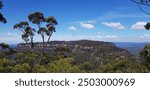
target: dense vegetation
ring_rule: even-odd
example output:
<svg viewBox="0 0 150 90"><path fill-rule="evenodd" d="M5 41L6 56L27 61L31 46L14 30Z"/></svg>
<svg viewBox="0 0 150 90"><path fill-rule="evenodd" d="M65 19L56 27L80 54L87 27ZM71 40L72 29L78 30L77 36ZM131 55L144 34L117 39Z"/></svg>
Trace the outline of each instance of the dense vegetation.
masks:
<svg viewBox="0 0 150 90"><path fill-rule="evenodd" d="M135 58L127 52L122 55L121 53L125 51L125 50L118 51L121 49L115 47L115 49L110 49L110 51L106 49L106 51L102 49L100 45L99 49L100 48L96 53L95 51L94 57L99 57L100 59L98 60L90 56L87 50L81 50L84 51L79 53L80 50L75 52L72 52L72 49L70 49L66 47L62 47L58 46L58 47L54 49L53 53L49 54L51 53L45 52L42 61L40 61L40 58L41 52L33 52L30 50L26 50L17 52L9 47L7 44L0 44L1 49L0 54L0 72L2 72L11 73L9 72L16 73L18 72L23 73L133 73L150 72L150 62L149 58L150 50L150 45L147 45L143 51L141 53L141 62L137 62ZM125 58L119 58L119 56L123 57L124 56L128 56ZM110 47L106 45L106 47L110 48Z"/></svg>

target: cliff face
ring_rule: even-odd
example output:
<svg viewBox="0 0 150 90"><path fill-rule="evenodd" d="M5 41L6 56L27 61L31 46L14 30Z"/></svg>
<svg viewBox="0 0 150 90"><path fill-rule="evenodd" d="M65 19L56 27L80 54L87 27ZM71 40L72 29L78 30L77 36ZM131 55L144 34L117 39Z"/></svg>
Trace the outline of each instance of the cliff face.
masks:
<svg viewBox="0 0 150 90"><path fill-rule="evenodd" d="M46 50L53 50L57 48L58 47L66 47L72 49L74 51L80 50L84 49L82 50L88 50L86 49L92 50L94 49L107 47L114 46L114 47L116 46L112 43L107 42L93 41L85 40L82 40L78 41L53 41L49 42L46 48ZM30 46L30 44L29 44L22 43L18 44L16 48L17 50L30 49L31 44ZM39 50L42 49L42 43L38 42L34 44L34 48L35 50Z"/></svg>
<svg viewBox="0 0 150 90"><path fill-rule="evenodd" d="M47 52L52 54L53 53L54 53L56 48L60 47L64 47L70 49L70 50L73 54L74 52L75 58L77 61L86 60L102 61L106 61L107 62L111 60L120 60L118 59L126 60L130 58L133 58L133 54L132 56L127 50L116 47L115 44L109 42L93 41L85 40L81 40L79 41L51 41L48 45L46 49ZM20 44L18 44L17 48L16 46L16 50L21 51L27 49L31 50L30 49L30 44L26 44L22 43ZM34 50L37 51L41 51L42 49L42 43L35 43L34 46Z"/></svg>

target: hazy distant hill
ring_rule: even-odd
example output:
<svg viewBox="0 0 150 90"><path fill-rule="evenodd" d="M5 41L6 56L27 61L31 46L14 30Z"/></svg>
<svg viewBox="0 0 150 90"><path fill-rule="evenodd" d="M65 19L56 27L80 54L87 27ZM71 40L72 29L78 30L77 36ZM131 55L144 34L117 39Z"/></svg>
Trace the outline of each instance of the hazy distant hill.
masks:
<svg viewBox="0 0 150 90"><path fill-rule="evenodd" d="M11 44L9 46L12 48L14 48L18 45L16 44Z"/></svg>
<svg viewBox="0 0 150 90"><path fill-rule="evenodd" d="M133 54L135 57L136 55L137 60L138 59L140 55L140 51L144 49L145 45L150 44L147 42L113 42L117 45L116 46L127 50Z"/></svg>
<svg viewBox="0 0 150 90"><path fill-rule="evenodd" d="M79 47L86 48L89 48L85 46L89 46L91 45L95 47L100 47L98 48L102 47L100 48L105 47L103 48L113 46L113 48L119 49L120 48L124 49L128 51L132 54L138 59L139 59L141 49L142 51L145 46L146 45L150 43L146 42L115 42L111 43L107 42L96 41L82 40L80 41L67 41L69 42L65 41L54 41L50 42L50 46L47 48L53 50L58 46L64 46L69 48L75 51L76 48L76 51L78 46ZM25 45L22 43L20 44L18 45L17 48L18 49L22 49L25 47L23 46L22 45ZM41 48L42 44L40 47L40 43L36 43L36 45L37 45L39 46L35 48L37 49ZM15 47L17 46L15 45L11 45L11 47ZM22 48L18 48L19 47L19 45L22 46ZM81 51L82 49L80 48L80 49ZM117 47L119 48L116 48ZM78 49L79 50L79 48Z"/></svg>

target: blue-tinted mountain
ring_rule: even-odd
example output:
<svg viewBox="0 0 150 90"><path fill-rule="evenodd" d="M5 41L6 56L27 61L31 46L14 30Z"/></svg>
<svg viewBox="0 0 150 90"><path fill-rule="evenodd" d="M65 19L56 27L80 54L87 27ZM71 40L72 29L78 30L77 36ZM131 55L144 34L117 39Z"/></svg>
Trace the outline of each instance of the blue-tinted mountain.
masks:
<svg viewBox="0 0 150 90"><path fill-rule="evenodd" d="M114 42L117 47L122 48L127 50L135 56L136 56L137 59L139 59L141 50L143 50L145 46L145 45L150 44L150 43L146 42Z"/></svg>

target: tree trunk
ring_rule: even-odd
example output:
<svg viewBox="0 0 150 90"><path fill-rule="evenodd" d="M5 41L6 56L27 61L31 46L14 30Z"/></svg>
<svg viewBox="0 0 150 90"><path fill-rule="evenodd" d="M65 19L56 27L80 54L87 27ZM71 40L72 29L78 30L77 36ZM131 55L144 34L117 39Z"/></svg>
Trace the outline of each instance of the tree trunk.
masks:
<svg viewBox="0 0 150 90"><path fill-rule="evenodd" d="M52 35L53 34L49 35L49 37L45 45L45 49L46 48L49 42Z"/></svg>
<svg viewBox="0 0 150 90"><path fill-rule="evenodd" d="M44 43L45 43L44 39L44 35L41 34L42 38L42 56L41 54L40 59L38 63L39 64L40 64L43 58L45 52Z"/></svg>
<svg viewBox="0 0 150 90"><path fill-rule="evenodd" d="M44 57L45 50L45 46L44 48L45 43L44 39L44 35L42 35L43 44L43 48L42 53Z"/></svg>
<svg viewBox="0 0 150 90"><path fill-rule="evenodd" d="M25 47L26 50L27 48L27 41L24 42L26 42Z"/></svg>
<svg viewBox="0 0 150 90"><path fill-rule="evenodd" d="M31 50L33 53L34 47L33 36L31 36Z"/></svg>

